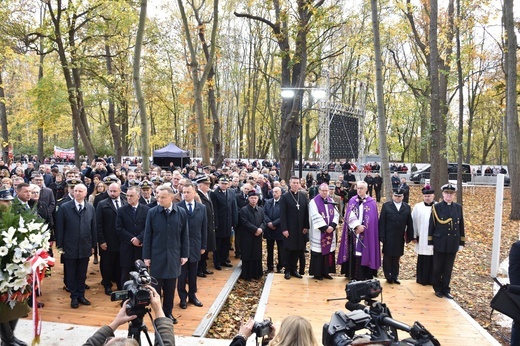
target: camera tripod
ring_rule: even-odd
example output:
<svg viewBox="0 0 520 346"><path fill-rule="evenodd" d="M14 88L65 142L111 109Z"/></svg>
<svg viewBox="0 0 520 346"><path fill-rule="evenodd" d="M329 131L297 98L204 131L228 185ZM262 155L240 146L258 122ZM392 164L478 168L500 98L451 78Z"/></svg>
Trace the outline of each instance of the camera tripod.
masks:
<svg viewBox="0 0 520 346"><path fill-rule="evenodd" d="M148 341L148 344L151 346L153 345L151 339L149 335L148 330L143 318L145 313L148 313L155 331L155 338L159 346L164 346L164 345L150 312L150 309L145 309L145 311L143 314L139 314L138 317L131 321L130 321L128 329L128 337L137 341L140 346L141 344L141 337L140 332L144 332L145 336Z"/></svg>

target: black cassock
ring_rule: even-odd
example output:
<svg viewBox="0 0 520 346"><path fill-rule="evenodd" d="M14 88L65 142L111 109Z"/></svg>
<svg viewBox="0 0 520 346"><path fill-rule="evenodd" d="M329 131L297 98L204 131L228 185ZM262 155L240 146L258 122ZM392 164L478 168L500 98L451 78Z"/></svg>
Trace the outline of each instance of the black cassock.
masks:
<svg viewBox="0 0 520 346"><path fill-rule="evenodd" d="M306 247L306 243L308 240L308 235L304 235L302 232L304 228L309 229L309 217L307 196L301 192L294 194L290 191L288 191L281 196L280 201L280 219L282 232L288 229L289 233L289 237L284 240L284 245L286 249L294 251L295 250L304 250Z"/></svg>
<svg viewBox="0 0 520 346"><path fill-rule="evenodd" d="M242 232L241 244L242 273L241 277L244 279L258 279L263 275L262 260L262 245L263 241L262 234L256 236L255 234L258 228L265 230L264 213L263 208L258 206L254 208L248 205L241 209L239 214L241 225L240 231Z"/></svg>

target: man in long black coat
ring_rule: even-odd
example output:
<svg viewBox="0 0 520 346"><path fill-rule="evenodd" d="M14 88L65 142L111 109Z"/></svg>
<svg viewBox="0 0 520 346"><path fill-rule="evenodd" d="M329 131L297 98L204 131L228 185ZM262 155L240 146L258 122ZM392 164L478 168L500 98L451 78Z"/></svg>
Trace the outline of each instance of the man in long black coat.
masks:
<svg viewBox="0 0 520 346"><path fill-rule="evenodd" d="M187 308L186 301L189 297L189 302L201 308L203 305L196 296L197 288L197 267L202 253L206 252L207 242L207 218L206 209L204 205L195 201L196 191L190 180L182 186L183 200L176 205L184 209L188 215L189 237L190 248L188 262L181 266L181 273L177 285L177 289L180 300L180 307L184 309ZM188 291L186 288L186 282L188 282Z"/></svg>
<svg viewBox="0 0 520 346"><path fill-rule="evenodd" d="M282 233L280 217L280 206L281 188L277 187L272 189L273 194L273 198L266 201L264 209L266 228L263 236L267 243L267 271L270 272L274 271L274 244L276 243L278 255L276 268L278 273L281 273L283 266L284 268L283 243L283 239L284 237Z"/></svg>
<svg viewBox="0 0 520 346"><path fill-rule="evenodd" d="M139 203L139 189L136 187L129 187L126 194L127 204L121 207L118 211L116 219L116 231L120 240L121 286L128 280L130 271L136 270L135 265L135 260L143 258L142 253L142 245L144 237L144 232L146 219L149 207Z"/></svg>
<svg viewBox="0 0 520 346"><path fill-rule="evenodd" d="M233 266L225 261L228 258L229 254L231 231L238 221L238 214L235 193L229 189L229 181L226 176L222 176L219 180L218 186L210 196L214 207L216 218L216 227L215 231L216 239L216 250L214 254L214 261L215 269L221 270L222 266L231 267Z"/></svg>
<svg viewBox="0 0 520 346"><path fill-rule="evenodd" d="M302 278L297 269L297 264L300 257L303 253L305 249L307 240L306 234L308 233L309 225L308 200L306 194L300 191L300 180L296 177L290 177L290 190L282 195L280 199L280 218L282 233L284 237L284 251L286 259L284 260L285 270L285 279L290 279L291 275L298 278ZM300 263L301 267L305 268L305 263Z"/></svg>
<svg viewBox="0 0 520 346"><path fill-rule="evenodd" d="M163 310L166 316L172 319L173 323L177 323L177 319L173 317L172 312L174 301L174 293L177 279L180 275L181 271L181 266L187 262L189 254L189 234L187 213L181 208L173 204L174 193L171 187L164 185L157 187L157 206L149 210L146 221L144 238L143 243L143 259L146 266L150 267L150 274L157 279L157 284L154 285L157 291L162 295L163 301Z"/></svg>
<svg viewBox="0 0 520 346"><path fill-rule="evenodd" d="M246 182L236 193L236 200L238 213L244 206L248 205L248 192L254 189L252 185ZM241 225L240 218L238 218L238 222L235 228L235 258L241 258L241 250L240 241L243 231Z"/></svg>
<svg viewBox="0 0 520 346"><path fill-rule="evenodd" d="M404 191L397 189L393 194L392 201L385 202L382 207L379 219L378 227L379 233L379 239L383 244L383 269L385 277L388 283L393 283L400 284L398 279L399 271L399 262L400 258L404 253L404 242L410 242L413 238L414 233L413 228L413 221L411 215L411 208L403 199Z"/></svg>
<svg viewBox="0 0 520 346"><path fill-rule="evenodd" d="M105 294L110 295L112 292L112 282L116 282L117 289L121 290L120 242L121 243L120 239L116 231L116 220L118 209L126 203L121 197L121 189L119 183L113 183L109 185L108 192L109 198L103 200L96 206L96 214L99 250L100 258L100 270L102 277L102 285L104 286Z"/></svg>
<svg viewBox="0 0 520 346"><path fill-rule="evenodd" d="M259 196L257 192L253 189L248 192L248 205L242 207L239 213L242 233L241 245L242 255L242 269L241 278L246 280L257 279L263 276L262 259L262 235L265 229L264 212L263 208L258 206Z"/></svg>
<svg viewBox="0 0 520 346"><path fill-rule="evenodd" d="M213 205L211 199L210 195L213 193L210 189L211 180L208 176L204 175L196 180L198 187L197 192L201 200L201 203L206 207L207 219L207 242L206 251L202 254L198 264L198 277L206 277L206 275L210 275L214 273L207 269L207 264L208 254L215 251L216 242L215 237L215 214Z"/></svg>
<svg viewBox="0 0 520 346"><path fill-rule="evenodd" d="M97 241L96 217L94 207L85 201L87 190L86 186L82 184L77 184L74 188L74 199L61 205L57 212L55 226L56 245L59 252L63 253L62 259L64 263L66 286L70 292L71 302L71 308L78 308L78 303L85 305L91 304L85 297L85 286L89 257L93 254Z"/></svg>
<svg viewBox="0 0 520 346"><path fill-rule="evenodd" d="M440 298L445 297L449 299L454 299L450 292L450 284L453 267L457 252L463 249L465 242L465 236L463 212L460 204L453 202L456 187L450 183L442 186L442 191L443 201L432 206L432 212L430 218L428 237L428 245L433 245L434 250L433 259L433 286L436 296Z"/></svg>

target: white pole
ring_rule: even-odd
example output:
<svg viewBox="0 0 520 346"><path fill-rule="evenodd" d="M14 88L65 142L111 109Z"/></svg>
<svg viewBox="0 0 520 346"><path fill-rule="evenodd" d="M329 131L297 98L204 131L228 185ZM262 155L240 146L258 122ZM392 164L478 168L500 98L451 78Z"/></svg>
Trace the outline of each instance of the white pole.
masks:
<svg viewBox="0 0 520 346"><path fill-rule="evenodd" d="M497 174L496 189L495 212L494 232L493 239L492 257L491 260L491 277L496 277L497 275L500 262L500 251L501 231L502 217L503 203L504 181L504 174Z"/></svg>

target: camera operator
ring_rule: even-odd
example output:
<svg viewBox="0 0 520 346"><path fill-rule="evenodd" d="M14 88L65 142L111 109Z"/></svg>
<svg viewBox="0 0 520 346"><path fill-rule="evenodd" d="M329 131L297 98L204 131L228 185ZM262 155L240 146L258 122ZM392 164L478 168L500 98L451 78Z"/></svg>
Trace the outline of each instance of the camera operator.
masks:
<svg viewBox="0 0 520 346"><path fill-rule="evenodd" d="M130 301L126 300L117 314L111 323L100 328L94 335L89 338L83 346L121 345L131 346L138 345L136 340L123 337L114 337L115 330L120 326L138 317L135 315L127 316L126 304ZM147 286L150 291L151 305L155 315L154 324L165 346L171 345L169 346L175 345L172 320L166 317L163 310L160 296L152 286ZM156 340L155 345L158 344Z"/></svg>
<svg viewBox="0 0 520 346"><path fill-rule="evenodd" d="M296 345L315 346L319 345L316 339L309 321L303 317L295 315L288 316L282 320L279 333L277 335L275 327L271 324L269 333L267 338L264 342L265 345L274 346L291 346ZM229 346L245 346L248 338L252 335L256 322L251 318L249 321L241 325L239 332L235 337Z"/></svg>

